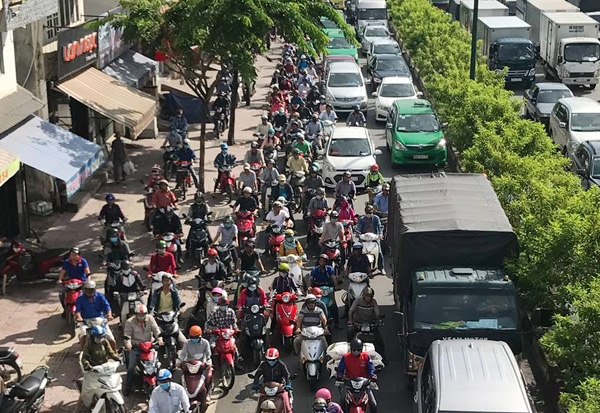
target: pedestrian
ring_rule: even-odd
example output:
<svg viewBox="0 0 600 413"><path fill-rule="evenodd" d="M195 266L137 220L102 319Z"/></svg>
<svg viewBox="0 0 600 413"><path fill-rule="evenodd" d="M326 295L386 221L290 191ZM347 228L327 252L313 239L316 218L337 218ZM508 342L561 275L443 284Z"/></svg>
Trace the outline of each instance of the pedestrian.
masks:
<svg viewBox="0 0 600 413"><path fill-rule="evenodd" d="M112 152L113 174L113 178L116 184L119 184L121 180L125 180L125 173L123 167L125 163L129 161L129 158L123 141L119 132L115 132L115 138L112 144Z"/></svg>

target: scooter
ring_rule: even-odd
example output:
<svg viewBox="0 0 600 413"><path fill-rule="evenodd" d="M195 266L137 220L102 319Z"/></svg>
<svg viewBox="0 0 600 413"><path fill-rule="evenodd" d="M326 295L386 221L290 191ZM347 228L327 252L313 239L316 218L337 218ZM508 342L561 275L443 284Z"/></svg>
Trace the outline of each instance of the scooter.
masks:
<svg viewBox="0 0 600 413"><path fill-rule="evenodd" d="M107 227L107 231L112 230L110 229L115 229L118 231L118 235L119 237L122 241L126 241L125 228L124 229L125 223L125 222L120 219L116 220L118 221L108 222L104 220L101 221L104 226ZM101 235L105 232L101 232L100 238L100 242L103 247L105 245L107 240Z"/></svg>
<svg viewBox="0 0 600 413"><path fill-rule="evenodd" d="M172 275L168 273L163 271L159 271L158 273L155 273L151 275L151 283L149 296L150 298L154 296L154 293L162 288L162 277L165 275Z"/></svg>
<svg viewBox="0 0 600 413"><path fill-rule="evenodd" d="M340 243L340 250L342 254L342 262L346 262L346 260L352 252L352 235L354 230L354 226L355 222L350 220L340 220L344 228L344 237Z"/></svg>
<svg viewBox="0 0 600 413"><path fill-rule="evenodd" d="M215 245L215 250L216 248L219 255L219 260L225 265L228 274L228 278L231 278L233 276L235 269L235 263L233 257L232 251L234 248L234 246L230 244L231 245Z"/></svg>
<svg viewBox="0 0 600 413"><path fill-rule="evenodd" d="M101 365L93 366L91 371L85 371L82 363L83 351L79 357L79 363L83 378L80 389L81 399L85 407L92 408L99 399L105 399L106 412L125 412L123 396L121 392L122 386L122 382L121 375L116 371L120 364L118 361L110 360Z"/></svg>
<svg viewBox="0 0 600 413"><path fill-rule="evenodd" d="M379 246L379 236L374 233L365 233L359 235L359 239L363 246L363 254L366 254L368 258L371 265L371 269L374 270L378 268Z"/></svg>
<svg viewBox="0 0 600 413"><path fill-rule="evenodd" d="M232 166L222 166L218 168L220 175L220 180L217 189L222 193L226 193L229 199L229 202L233 202L234 198L235 191L236 185L235 180L235 176L232 171Z"/></svg>
<svg viewBox="0 0 600 413"><path fill-rule="evenodd" d="M212 382L213 368L197 360L187 361L182 363L182 374L181 383L185 390L191 403L190 412L203 413L207 410L208 406L206 401L207 397L212 391ZM206 377L204 375L205 369L208 369Z"/></svg>
<svg viewBox="0 0 600 413"><path fill-rule="evenodd" d="M348 409L348 413L366 413L369 404L368 389L377 390L378 388L376 383L372 382L367 378L353 378L351 379L345 379L342 381L336 381L336 385L339 389L342 396L345 400Z"/></svg>
<svg viewBox="0 0 600 413"><path fill-rule="evenodd" d="M361 297L364 291L369 285L368 281L369 277L368 273L358 272L348 273L348 278L349 282L348 286L347 291L342 298L346 306L346 315L352 306L352 305L357 298Z"/></svg>
<svg viewBox="0 0 600 413"><path fill-rule="evenodd" d="M252 358L254 367L257 368L263 359L265 351L266 327L267 320L264 314L265 307L256 304L244 307L242 312L244 312L241 325L246 337L244 341L248 344L252 350Z"/></svg>
<svg viewBox="0 0 600 413"><path fill-rule="evenodd" d="M138 390L143 391L149 398L157 383L156 376L161 366L159 359L156 345L151 342L143 342L133 348L139 350L137 363L134 369L135 381ZM128 365L129 352L124 351L124 356L125 364Z"/></svg>
<svg viewBox="0 0 600 413"><path fill-rule="evenodd" d="M238 236L240 240L240 245L243 246L246 240L251 239L255 237L255 221L254 214L249 211L238 211L236 214L237 222L236 220L236 225L238 229Z"/></svg>
<svg viewBox="0 0 600 413"><path fill-rule="evenodd" d="M206 221L200 218L196 218L185 222L190 224L191 228L188 236L189 240L189 255L194 254L194 259L200 266L209 247L209 235Z"/></svg>
<svg viewBox="0 0 600 413"><path fill-rule="evenodd" d="M275 260L279 253L281 243L285 240L284 232L284 228L279 225L270 225L269 236L268 238L267 247L265 251L265 255L270 255Z"/></svg>
<svg viewBox="0 0 600 413"><path fill-rule="evenodd" d="M326 247L325 254L327 255L330 265L333 267L335 276L339 276L342 266L343 261L342 256L340 249L340 242L336 240L326 240L324 243L325 249Z"/></svg>
<svg viewBox="0 0 600 413"><path fill-rule="evenodd" d="M273 401L276 407L274 413L294 413L291 411L286 411L284 398L289 398L289 402L290 406L293 406L293 390L286 391L283 383L273 382L262 382L259 388L259 394L257 406L255 413L260 413L261 411L260 407L263 402L267 400ZM254 379L254 375L250 374L249 377Z"/></svg>
<svg viewBox="0 0 600 413"><path fill-rule="evenodd" d="M116 297L118 300L121 311L120 312L120 317L119 324L123 329L126 321L135 314L135 309L137 305L142 303L142 298L144 295L144 291L139 291L137 292L115 292Z"/></svg>
<svg viewBox="0 0 600 413"><path fill-rule="evenodd" d="M213 113L213 122L215 126L214 131L217 136L220 137L226 128L226 120L225 122L226 113L223 107L216 107Z"/></svg>
<svg viewBox="0 0 600 413"><path fill-rule="evenodd" d="M76 323L75 319L76 307L76 302L77 298L81 295L84 282L78 279L69 279L63 280L63 284L65 287L65 294L64 298L65 302L66 320L67 324L69 327L72 335L74 336L75 334Z"/></svg>
<svg viewBox="0 0 600 413"><path fill-rule="evenodd" d="M363 343L374 343L375 337L375 333L383 324L384 315L381 315L379 319L368 323L359 324L355 323L353 326L355 330L355 338L359 338Z"/></svg>
<svg viewBox="0 0 600 413"><path fill-rule="evenodd" d="M276 319L276 323L280 333L283 347L289 352L291 352L294 338L295 321L297 313L297 307L296 305L297 295L291 292L283 292L285 293L276 294L273 300L273 305L276 309L274 316Z"/></svg>
<svg viewBox="0 0 600 413"><path fill-rule="evenodd" d="M326 348L320 339L324 334L324 329L319 326L312 326L301 329L301 335L305 338L302 342L300 354L300 359L305 376L310 385L310 389L314 392L321 375L322 366L324 362Z"/></svg>
<svg viewBox="0 0 600 413"><path fill-rule="evenodd" d="M311 213L309 220L309 235L307 240L307 244L312 242L316 245L324 229L324 225L326 220L327 214L326 210L319 209Z"/></svg>
<svg viewBox="0 0 600 413"><path fill-rule="evenodd" d="M295 207L297 213L302 211L303 193L303 186L305 179L305 173L302 171L293 171L290 181L290 184L293 190L293 194Z"/></svg>
<svg viewBox="0 0 600 413"><path fill-rule="evenodd" d="M23 365L19 353L12 347L0 347L0 379L7 385L14 384L20 382L22 378L22 371Z"/></svg>
<svg viewBox="0 0 600 413"><path fill-rule="evenodd" d="M170 147L165 148L165 152L163 154L164 168L163 166L164 176L167 181L170 181L173 176L176 176L177 167L176 163L177 159L177 151L180 147L172 147L168 146Z"/></svg>
<svg viewBox="0 0 600 413"><path fill-rule="evenodd" d="M161 364L171 369L176 369L177 363L177 359L178 341L180 330L178 316L179 318L179 311L170 311L156 314L155 318L161 331L160 337L163 337L164 345L159 350L159 356L162 361ZM182 302L180 308L186 304Z"/></svg>
<svg viewBox="0 0 600 413"><path fill-rule="evenodd" d="M225 329L215 329L211 331L212 334L216 334L217 338L214 349L213 355L216 359L215 365L219 367L221 376L221 381L225 390L230 390L235 383L235 357L236 349L235 330L227 328Z"/></svg>
<svg viewBox="0 0 600 413"><path fill-rule="evenodd" d="M181 192L181 198L185 201L187 191L192 185L192 180L190 170L189 168L192 166L192 162L178 160L176 163L177 167L176 174L176 189Z"/></svg>
<svg viewBox="0 0 600 413"><path fill-rule="evenodd" d="M263 166L258 162L253 162L251 163L250 164L250 169L255 173L256 177L259 177L263 168ZM261 188L261 183L259 179L257 179L257 186L258 184L257 192L260 192ZM266 163L266 158L265 161Z"/></svg>
<svg viewBox="0 0 600 413"><path fill-rule="evenodd" d="M332 121L328 120L323 120L325 121L321 121L321 123L323 130L324 141L324 145L331 137L335 128L335 124Z"/></svg>
<svg viewBox="0 0 600 413"><path fill-rule="evenodd" d="M0 393L0 405L2 413L36 413L40 411L45 399L45 389L50 380L48 367L41 366L32 371L22 382L9 386L7 390Z"/></svg>
<svg viewBox="0 0 600 413"><path fill-rule="evenodd" d="M302 259L306 259L306 255L301 257L293 254L288 255L283 257L278 258L278 261L287 263L289 266L289 277L292 278L297 287L303 291L305 291L306 287L302 269Z"/></svg>
<svg viewBox="0 0 600 413"><path fill-rule="evenodd" d="M336 305L335 300L335 291L334 287L328 286L321 286L322 293L322 297L320 299L326 307L328 316L332 314L330 309L335 305Z"/></svg>

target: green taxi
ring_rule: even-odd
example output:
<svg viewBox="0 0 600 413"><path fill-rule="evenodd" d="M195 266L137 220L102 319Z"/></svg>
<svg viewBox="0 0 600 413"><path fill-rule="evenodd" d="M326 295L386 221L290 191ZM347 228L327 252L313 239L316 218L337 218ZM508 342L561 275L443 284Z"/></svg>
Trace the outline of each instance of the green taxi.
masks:
<svg viewBox="0 0 600 413"><path fill-rule="evenodd" d="M358 50L355 44L352 43L345 38L343 31L339 30L336 31L332 30L328 33L329 39L327 50L327 54L332 55L343 55L352 56L358 65Z"/></svg>
<svg viewBox="0 0 600 413"><path fill-rule="evenodd" d="M403 99L395 101L389 109L386 126L386 146L390 150L392 165L416 164L431 164L440 165L445 163L447 159L447 150L443 130L447 124L440 123L430 103L423 99Z"/></svg>

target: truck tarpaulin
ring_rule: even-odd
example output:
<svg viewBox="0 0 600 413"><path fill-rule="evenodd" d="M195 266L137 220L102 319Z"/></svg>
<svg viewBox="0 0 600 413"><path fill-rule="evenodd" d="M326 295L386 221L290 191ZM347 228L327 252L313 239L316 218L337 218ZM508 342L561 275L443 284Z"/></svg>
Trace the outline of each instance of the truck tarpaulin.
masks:
<svg viewBox="0 0 600 413"><path fill-rule="evenodd" d="M403 292L407 286L411 271L421 267L502 267L504 259L518 252L518 242L515 234L490 183L485 176L477 174L418 174L414 175L400 175L393 178L391 193L388 236L400 243L398 248L392 249L392 264L398 292Z"/></svg>

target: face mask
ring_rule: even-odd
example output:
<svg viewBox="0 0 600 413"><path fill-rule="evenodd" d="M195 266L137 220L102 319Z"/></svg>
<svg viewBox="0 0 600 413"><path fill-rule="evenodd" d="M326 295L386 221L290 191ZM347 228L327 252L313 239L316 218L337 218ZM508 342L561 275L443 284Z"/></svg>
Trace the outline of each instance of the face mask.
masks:
<svg viewBox="0 0 600 413"><path fill-rule="evenodd" d="M248 289L251 291L255 291L257 288L257 286L255 285L252 285L248 286Z"/></svg>
<svg viewBox="0 0 600 413"><path fill-rule="evenodd" d="M226 229L230 229L232 226L232 224L230 223L225 223L224 226Z"/></svg>
<svg viewBox="0 0 600 413"><path fill-rule="evenodd" d="M141 322L145 321L146 316L144 315L146 314L138 314L140 315L136 315L137 320Z"/></svg>
<svg viewBox="0 0 600 413"><path fill-rule="evenodd" d="M289 243L293 243L294 242L294 238L292 237L285 237L285 241Z"/></svg>
<svg viewBox="0 0 600 413"><path fill-rule="evenodd" d="M158 249L158 254L163 255L165 254L165 249Z"/></svg>
<svg viewBox="0 0 600 413"><path fill-rule="evenodd" d="M354 356L359 356L361 352L357 350L353 350L352 353Z"/></svg>
<svg viewBox="0 0 600 413"><path fill-rule="evenodd" d="M111 237L110 240L111 243L117 243L119 238L117 237Z"/></svg>
<svg viewBox="0 0 600 413"><path fill-rule="evenodd" d="M277 360L267 360L267 362L270 366L274 366L277 362Z"/></svg>
<svg viewBox="0 0 600 413"><path fill-rule="evenodd" d="M100 344L102 342L103 338L101 337L94 337L94 342L98 344Z"/></svg>
<svg viewBox="0 0 600 413"><path fill-rule="evenodd" d="M191 340L190 341L193 343L197 343L201 340L200 339L199 337L193 337L189 339Z"/></svg>
<svg viewBox="0 0 600 413"><path fill-rule="evenodd" d="M225 312L226 312L228 307L226 306L221 306L219 307L220 311Z"/></svg>
<svg viewBox="0 0 600 413"><path fill-rule="evenodd" d="M213 296L212 298L213 302L218 303L220 301L221 297L219 296Z"/></svg>
<svg viewBox="0 0 600 413"><path fill-rule="evenodd" d="M318 195L315 197L319 200L322 200L323 198L323 196L322 195Z"/></svg>
<svg viewBox="0 0 600 413"><path fill-rule="evenodd" d="M170 383L160 383L161 390L162 389L166 391L168 391L170 387Z"/></svg>

